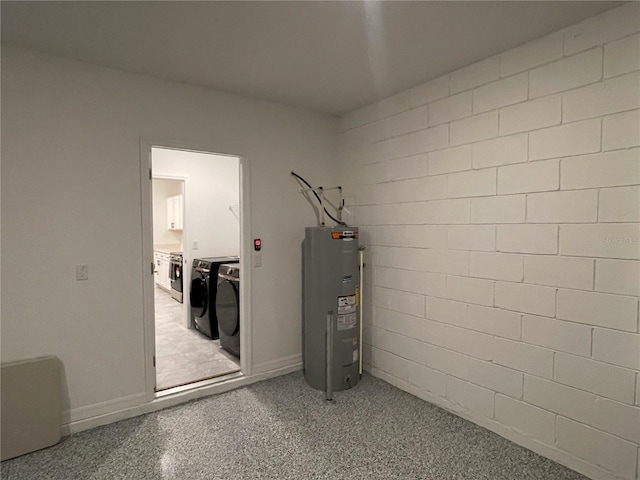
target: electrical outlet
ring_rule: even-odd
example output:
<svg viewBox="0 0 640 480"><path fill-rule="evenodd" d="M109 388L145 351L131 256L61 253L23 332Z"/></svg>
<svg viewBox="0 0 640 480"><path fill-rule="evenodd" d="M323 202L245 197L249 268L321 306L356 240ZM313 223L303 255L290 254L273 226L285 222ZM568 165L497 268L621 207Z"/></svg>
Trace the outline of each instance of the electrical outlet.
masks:
<svg viewBox="0 0 640 480"><path fill-rule="evenodd" d="M88 280L88 265L84 264L80 264L82 265L76 265L75 270L76 268L76 280L79 281L84 280Z"/></svg>
<svg viewBox="0 0 640 480"><path fill-rule="evenodd" d="M262 253L258 252L254 252L253 255L253 266L256 267L261 267L262 265Z"/></svg>
<svg viewBox="0 0 640 480"><path fill-rule="evenodd" d="M193 240L192 245L192 249L194 250L198 250L199 248L199 240Z"/></svg>

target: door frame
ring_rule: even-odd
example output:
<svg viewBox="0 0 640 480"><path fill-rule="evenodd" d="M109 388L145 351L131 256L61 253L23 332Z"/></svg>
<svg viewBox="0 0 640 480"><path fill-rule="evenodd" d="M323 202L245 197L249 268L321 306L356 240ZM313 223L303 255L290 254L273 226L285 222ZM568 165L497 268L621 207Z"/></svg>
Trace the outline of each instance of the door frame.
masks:
<svg viewBox="0 0 640 480"><path fill-rule="evenodd" d="M234 157L239 159L240 243L241 272L240 287L240 313L242 320L240 332L241 351L240 368L243 375L251 376L253 363L252 316L251 300L252 296L251 240L251 171L249 158L239 153L227 153L214 146L175 141L146 139L141 137L140 142L141 239L142 253L142 279L143 295L142 302L143 312L145 383L146 400L150 402L157 398L158 394L155 390L156 375L154 363L155 349L155 331L153 255L152 192L152 147ZM211 381L212 385L226 377L220 377ZM161 396L166 397L168 392L163 392ZM203 386L200 382L195 389ZM176 394L186 389L182 388Z"/></svg>

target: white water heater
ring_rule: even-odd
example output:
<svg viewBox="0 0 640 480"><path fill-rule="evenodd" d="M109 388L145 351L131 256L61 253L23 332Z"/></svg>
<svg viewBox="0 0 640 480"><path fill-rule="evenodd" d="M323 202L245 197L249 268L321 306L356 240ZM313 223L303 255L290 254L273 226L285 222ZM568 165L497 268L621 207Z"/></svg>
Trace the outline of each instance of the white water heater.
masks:
<svg viewBox="0 0 640 480"><path fill-rule="evenodd" d="M358 228L343 226L329 227L306 227L303 248L303 355L305 380L313 388L327 392L327 399L331 400L332 392L351 388L359 382L359 363L361 351L361 344L359 319L360 299L360 281Z"/></svg>

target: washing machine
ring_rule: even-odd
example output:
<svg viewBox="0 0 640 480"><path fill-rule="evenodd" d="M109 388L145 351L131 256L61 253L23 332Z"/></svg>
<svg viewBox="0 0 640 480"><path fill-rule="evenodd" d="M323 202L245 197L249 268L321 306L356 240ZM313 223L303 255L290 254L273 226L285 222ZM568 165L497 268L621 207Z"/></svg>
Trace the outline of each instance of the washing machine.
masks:
<svg viewBox="0 0 640 480"><path fill-rule="evenodd" d="M224 264L219 266L217 292L215 304L219 333L220 343L221 347L237 357L240 357L240 332L239 297L240 267L239 262L235 264Z"/></svg>
<svg viewBox="0 0 640 480"><path fill-rule="evenodd" d="M206 336L212 339L219 339L219 334L218 323L216 315L216 299L218 287L218 273L220 265L229 265L240 262L238 257L207 257L193 260L189 294L191 311L191 322L193 327Z"/></svg>

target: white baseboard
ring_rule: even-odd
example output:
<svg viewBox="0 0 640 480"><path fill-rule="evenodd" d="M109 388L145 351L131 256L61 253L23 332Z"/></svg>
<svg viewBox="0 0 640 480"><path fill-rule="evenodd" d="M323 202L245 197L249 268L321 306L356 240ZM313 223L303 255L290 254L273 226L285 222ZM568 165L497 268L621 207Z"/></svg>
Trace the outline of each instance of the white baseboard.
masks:
<svg viewBox="0 0 640 480"><path fill-rule="evenodd" d="M580 473L594 480L620 480L620 478L612 473L584 461L560 450L552 448L507 427L491 419L480 417L465 409L459 405L453 404L443 397L436 396L416 386L399 379L377 368L374 367L366 370L372 375L404 391L454 414L495 433L523 447Z"/></svg>
<svg viewBox="0 0 640 480"><path fill-rule="evenodd" d="M302 354L296 354L290 356L281 358L276 360L262 363L254 365L252 370L253 374L259 374L272 371L277 370L284 368L295 368L291 371L299 370L302 369Z"/></svg>
<svg viewBox="0 0 640 480"><path fill-rule="evenodd" d="M93 428L177 405L196 399L225 392L261 381L290 373L301 369L301 362L287 365L287 358L283 360L260 365L261 368L274 367L267 371L258 372L250 376L236 375L231 378L191 389L163 395L156 398L150 402L145 401L147 396L143 393L130 396L89 406L77 408L63 413L62 435L66 436ZM281 363L286 364L280 368L276 366Z"/></svg>
<svg viewBox="0 0 640 480"><path fill-rule="evenodd" d="M145 393L140 393L87 406L80 407L62 412L62 432L64 436L73 433L71 426L78 425L96 418L101 418L106 415L110 415L116 412L123 411L136 407L145 401L146 397Z"/></svg>

